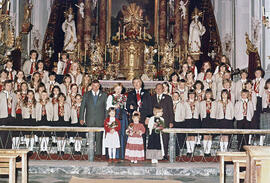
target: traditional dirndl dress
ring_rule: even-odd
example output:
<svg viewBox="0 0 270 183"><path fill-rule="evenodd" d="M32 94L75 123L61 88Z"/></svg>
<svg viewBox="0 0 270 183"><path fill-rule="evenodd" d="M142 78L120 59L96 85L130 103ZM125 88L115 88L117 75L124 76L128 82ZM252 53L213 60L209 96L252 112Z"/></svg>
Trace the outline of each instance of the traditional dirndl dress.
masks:
<svg viewBox="0 0 270 183"><path fill-rule="evenodd" d="M144 145L142 136L139 133L140 129L144 134L145 132L145 128L142 123L136 124L132 123L133 127L133 134L128 136L128 137L125 154L125 159L134 161L137 160L144 160Z"/></svg>

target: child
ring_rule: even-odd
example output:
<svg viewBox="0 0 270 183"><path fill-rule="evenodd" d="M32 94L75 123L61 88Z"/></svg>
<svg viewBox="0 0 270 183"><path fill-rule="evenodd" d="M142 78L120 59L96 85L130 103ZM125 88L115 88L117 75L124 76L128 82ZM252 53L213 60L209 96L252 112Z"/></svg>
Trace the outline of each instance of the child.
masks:
<svg viewBox="0 0 270 183"><path fill-rule="evenodd" d="M217 107L216 103L213 98L213 94L211 89L207 89L205 92L205 96L203 101L200 104L200 116L202 123L202 127L205 128L216 128L216 107ZM210 150L211 152L212 140L212 136L210 135L204 135L203 145L204 147L204 154L207 158L208 157L211 155Z"/></svg>
<svg viewBox="0 0 270 183"><path fill-rule="evenodd" d="M186 101L188 97L187 98L188 94L188 90L186 86L186 81L183 79L182 78L179 82L179 87L177 92L178 92L180 96L183 95L184 97L184 101Z"/></svg>
<svg viewBox="0 0 270 183"><path fill-rule="evenodd" d="M241 92L241 98L235 105L235 118L237 122L237 129L254 129L253 123L252 120L254 112L254 109L252 101L251 102L248 98L249 91L245 89L244 88ZM243 136L244 135L238 135L238 149L239 147L240 151L243 151L243 145L247 145L248 136L247 135ZM248 141L250 142L251 139ZM245 137L244 139L242 138ZM249 137L251 138L251 136Z"/></svg>
<svg viewBox="0 0 270 183"><path fill-rule="evenodd" d="M208 69L205 74L205 79L203 80L204 90L210 89L212 90L213 98L214 99L216 99L217 88L216 83L213 79L213 74L211 70L209 69Z"/></svg>
<svg viewBox="0 0 270 183"><path fill-rule="evenodd" d="M174 117L175 115L174 124L174 128L186 128L185 117L185 107L184 102L185 104L184 94L181 95L177 92L175 92L172 97L173 101ZM183 148L185 139L185 134L183 134L177 133L177 137L178 143L179 148L176 149L177 155L179 155L179 149Z"/></svg>
<svg viewBox="0 0 270 183"><path fill-rule="evenodd" d="M217 117L216 115L217 122L217 126L220 128L228 129L232 129L233 127L234 110L234 106L230 99L228 90L224 89L221 93L221 101L220 99L217 103ZM229 138L227 135L223 135L220 139L220 149L222 152L227 151L228 146Z"/></svg>
<svg viewBox="0 0 270 183"><path fill-rule="evenodd" d="M68 96L67 94L67 102L71 105L74 103L76 95L78 94L79 89L77 85L78 84L72 83L74 84L71 84L70 88L70 92Z"/></svg>
<svg viewBox="0 0 270 183"><path fill-rule="evenodd" d="M26 81L25 78L23 71L18 71L15 77L14 84L14 90L20 90L21 88L21 84Z"/></svg>
<svg viewBox="0 0 270 183"><path fill-rule="evenodd" d="M164 82L162 83L164 90L163 94L165 94L171 96L172 94L170 92L170 84L168 82ZM178 89L178 85L177 83L177 87Z"/></svg>
<svg viewBox="0 0 270 183"><path fill-rule="evenodd" d="M206 71L209 70L211 71L211 65L210 61L205 61L202 66L201 72L198 74L197 80L198 80L202 81L206 79Z"/></svg>
<svg viewBox="0 0 270 183"><path fill-rule="evenodd" d="M195 81L197 79L198 71L198 70L194 63L194 58L193 60L192 56L189 55L187 58L187 62L190 72L191 70L194 76Z"/></svg>
<svg viewBox="0 0 270 183"><path fill-rule="evenodd" d="M22 112L21 108L22 102L21 92L20 91L16 91L14 92L16 96L14 102L12 102L12 104L15 109L15 118L13 124L15 126L24 126L24 124L22 122ZM21 132L17 131L13 131L12 134L12 149L19 149L20 142L20 138Z"/></svg>
<svg viewBox="0 0 270 183"><path fill-rule="evenodd" d="M50 95L50 101L51 101L53 105L57 103L58 103L58 99L59 95L61 92L60 87L56 85L56 86L53 87L52 92Z"/></svg>
<svg viewBox="0 0 270 183"><path fill-rule="evenodd" d="M182 65L180 73L182 73L180 75L180 79L184 79L185 81L186 77L186 73L187 73L189 69L187 61L186 63L185 61Z"/></svg>
<svg viewBox="0 0 270 183"><path fill-rule="evenodd" d="M12 60L8 60L6 64L5 65L5 69L8 73L8 79L10 80L14 80L15 77L17 72L13 69L13 61Z"/></svg>
<svg viewBox="0 0 270 183"><path fill-rule="evenodd" d="M41 82L40 73L36 72L35 72L32 77L31 81L28 87L29 89L34 91L35 93L37 91L38 87Z"/></svg>
<svg viewBox="0 0 270 183"><path fill-rule="evenodd" d="M109 160L109 162L115 161L116 155L116 149L120 147L119 132L121 128L121 124L119 120L115 117L116 113L115 109L114 107L110 107L108 111L109 116L105 119L104 123L105 135L103 138L104 138L104 144L103 152L104 156L105 154L104 148L108 148Z"/></svg>
<svg viewBox="0 0 270 183"><path fill-rule="evenodd" d="M194 89L193 87L195 82L193 72L192 71L188 71L186 75L186 87L189 89L187 90Z"/></svg>
<svg viewBox="0 0 270 183"><path fill-rule="evenodd" d="M252 80L247 80L245 84L245 85L244 89L248 90L249 94L248 92L248 97L250 101L252 101L254 107L254 111L256 111L257 99L256 93L255 93L253 89L253 85ZM260 126L256 127L259 128L259 127Z"/></svg>
<svg viewBox="0 0 270 183"><path fill-rule="evenodd" d="M185 103L185 113L186 127L189 128L200 128L201 126L201 124L199 118L199 103L200 102L196 101L196 94L194 90L189 90L188 95L188 99ZM187 151L187 156L191 156L194 151L195 147L195 142L198 143L197 139L199 138L195 139L195 134L189 134L186 141Z"/></svg>
<svg viewBox="0 0 270 183"><path fill-rule="evenodd" d="M229 60L224 54L221 58L219 65L219 66L216 67L215 72L214 74L218 73L220 66L224 64L226 68L226 70L231 71L232 70L230 64Z"/></svg>
<svg viewBox="0 0 270 183"><path fill-rule="evenodd" d="M47 83L49 79L48 76L49 78L48 74L49 75L48 71L44 70L44 64L42 60L39 60L37 63L37 72L41 73L40 74L41 79L43 83Z"/></svg>
<svg viewBox="0 0 270 183"><path fill-rule="evenodd" d="M241 100L241 92L244 88L245 90L245 84L247 80L248 74L247 70L241 70L240 74L241 78L240 80L236 82L235 87L235 97L237 101L240 100Z"/></svg>
<svg viewBox="0 0 270 183"><path fill-rule="evenodd" d="M40 101L37 103L36 108L36 117L37 125L42 126L51 126L54 114L53 109L53 105L49 100L48 93L45 91L44 90L41 94ZM41 155L45 155L49 152L48 151L49 135L51 134L43 132L42 134L39 134L40 138L41 138L40 143L40 153Z"/></svg>
<svg viewBox="0 0 270 183"><path fill-rule="evenodd" d="M45 86L47 90L47 93L50 94L51 94L52 90L54 86L58 86L60 85L56 82L55 78L56 80L56 73L52 72L49 74L49 79L47 83L46 82Z"/></svg>
<svg viewBox="0 0 270 183"><path fill-rule="evenodd" d="M71 81L72 81L71 77L68 73L67 75L65 75L63 79L63 83L61 84L60 85L61 92L65 94L65 96L68 96L70 92L71 85Z"/></svg>
<svg viewBox="0 0 270 183"><path fill-rule="evenodd" d="M65 127L70 126L70 112L71 108L69 103L66 102L66 98L64 94L62 93L60 93L58 97L58 102L55 103L53 108L54 112L54 119L53 117L54 125L56 126ZM56 132L56 136L58 137L57 142L58 155L64 155L66 142L65 136L65 132Z"/></svg>
<svg viewBox="0 0 270 183"><path fill-rule="evenodd" d="M164 118L162 117L163 113L163 111L161 107L157 106L155 108L154 106L153 112L154 116L153 116L149 119L148 128L149 133L148 140L148 146L146 152L146 159L151 159L151 162L154 163L158 163L158 160L162 160L164 155L164 151L162 139L162 132L161 132L164 127Z"/></svg>
<svg viewBox="0 0 270 183"><path fill-rule="evenodd" d="M82 100L82 96L79 94L77 94L75 98L75 102L72 106L71 111L71 126L78 127L82 127L84 126L79 123L79 118L80 108ZM76 136L75 138L74 147L74 151L75 149L74 155L81 155L81 149L82 141L82 137L85 137L84 133L78 133L72 136Z"/></svg>
<svg viewBox="0 0 270 183"><path fill-rule="evenodd" d="M34 96L34 92L31 90L30 89L27 93L27 97L23 100L22 109L22 118L24 122L25 126L36 126L37 122L36 121L36 101ZM34 136L35 135L30 132L26 132L25 135L26 146L31 152L33 151L34 141L35 141Z"/></svg>
<svg viewBox="0 0 270 183"><path fill-rule="evenodd" d="M74 83L78 85L79 86L81 84L83 75L81 74L80 65L79 63L75 61L76 62L72 62L69 73L72 79L72 83Z"/></svg>
<svg viewBox="0 0 270 183"><path fill-rule="evenodd" d="M68 74L71 66L72 61L69 58L69 56L67 52L65 51L64 50L61 54L61 60L58 61L57 66L57 72L55 72L59 75L64 75Z"/></svg>
<svg viewBox="0 0 270 183"><path fill-rule="evenodd" d="M8 72L5 70L1 70L0 75L0 91L2 91L4 87L4 84L7 79L8 76Z"/></svg>
<svg viewBox="0 0 270 183"><path fill-rule="evenodd" d="M170 83L170 94L172 94L178 90L178 86L179 78L178 74L175 72L171 74L170 77L170 81L169 79Z"/></svg>
<svg viewBox="0 0 270 183"><path fill-rule="evenodd" d="M139 112L135 111L132 117L133 123L130 124L126 131L128 138L126 147L125 158L126 159L131 161L131 163L137 163L137 161L141 161L144 160L144 147L142 135L145 133L145 128L143 124L139 122L140 120L140 116Z"/></svg>
<svg viewBox="0 0 270 183"><path fill-rule="evenodd" d="M87 89L90 84L91 86L91 76L89 74L85 73L82 79L82 81L79 88L80 88L80 92L82 95L83 97L84 93L86 93L88 90Z"/></svg>
<svg viewBox="0 0 270 183"><path fill-rule="evenodd" d="M232 81L228 79L224 79L226 80L223 80L222 85L223 83L223 91L224 89L228 91L228 93L230 100L234 105L235 101L235 97L234 92L232 86ZM221 99L221 92L219 92L218 95L218 99Z"/></svg>
<svg viewBox="0 0 270 183"><path fill-rule="evenodd" d="M200 102L203 100L205 92L204 91L204 86L202 82L202 81L197 80L195 83L193 88L195 89L196 95L196 100Z"/></svg>

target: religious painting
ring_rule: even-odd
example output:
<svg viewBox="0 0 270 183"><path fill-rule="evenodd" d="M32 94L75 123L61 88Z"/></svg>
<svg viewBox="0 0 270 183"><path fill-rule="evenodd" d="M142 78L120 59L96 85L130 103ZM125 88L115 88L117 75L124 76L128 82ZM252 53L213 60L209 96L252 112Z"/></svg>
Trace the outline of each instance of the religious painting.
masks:
<svg viewBox="0 0 270 183"><path fill-rule="evenodd" d="M143 14L144 20L143 20L145 28L146 28L146 32L150 34L150 35L154 37L155 16L155 2L157 1L151 0L112 0L111 7L111 36L114 36L118 31L119 26L122 26L123 22L123 15L122 10L123 10L127 9L128 5L132 3L136 3L143 11Z"/></svg>

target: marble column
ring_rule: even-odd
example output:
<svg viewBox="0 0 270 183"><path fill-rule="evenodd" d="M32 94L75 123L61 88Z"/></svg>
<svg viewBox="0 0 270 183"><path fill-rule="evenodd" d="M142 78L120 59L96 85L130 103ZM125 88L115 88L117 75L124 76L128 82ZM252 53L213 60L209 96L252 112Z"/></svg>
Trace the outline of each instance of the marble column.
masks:
<svg viewBox="0 0 270 183"><path fill-rule="evenodd" d="M105 48L106 40L106 14L107 4L107 0L100 0L99 18L99 23L98 21L99 29L99 39L102 50L104 51L103 49Z"/></svg>
<svg viewBox="0 0 270 183"><path fill-rule="evenodd" d="M162 48L165 43L166 43L167 29L167 0L160 0L159 13L160 14L159 17L159 43Z"/></svg>
<svg viewBox="0 0 270 183"><path fill-rule="evenodd" d="M184 51L186 47L187 44L188 45L188 41L189 31L189 8L188 9L189 5L189 0L184 0L184 4L185 3L188 1L187 5L185 6L187 7L186 10L186 17L187 18L183 19L183 33L182 38L183 36L183 40L182 47ZM188 49L188 46L187 45L187 49Z"/></svg>
<svg viewBox="0 0 270 183"><path fill-rule="evenodd" d="M91 22L92 24L91 17L91 0L85 0L85 11L84 26L83 31L84 29L84 38L83 36L84 41L82 46L84 46L86 44L90 44L91 38ZM79 13L78 15L80 15Z"/></svg>
<svg viewBox="0 0 270 183"><path fill-rule="evenodd" d="M174 10L175 23L174 28L174 44L175 42L176 46L179 46L180 45L180 41L181 27L181 11L179 10L180 4L179 5L180 0L175 0L174 3L175 1Z"/></svg>

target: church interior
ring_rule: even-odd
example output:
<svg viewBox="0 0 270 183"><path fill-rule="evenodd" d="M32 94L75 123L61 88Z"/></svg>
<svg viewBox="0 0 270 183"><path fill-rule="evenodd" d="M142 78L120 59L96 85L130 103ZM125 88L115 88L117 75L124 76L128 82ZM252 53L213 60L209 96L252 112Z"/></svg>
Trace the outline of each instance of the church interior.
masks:
<svg viewBox="0 0 270 183"><path fill-rule="evenodd" d="M269 183L270 153L270 0L0 0L0 182L28 182L53 183L68 182L73 183L115 182L212 183Z"/></svg>

